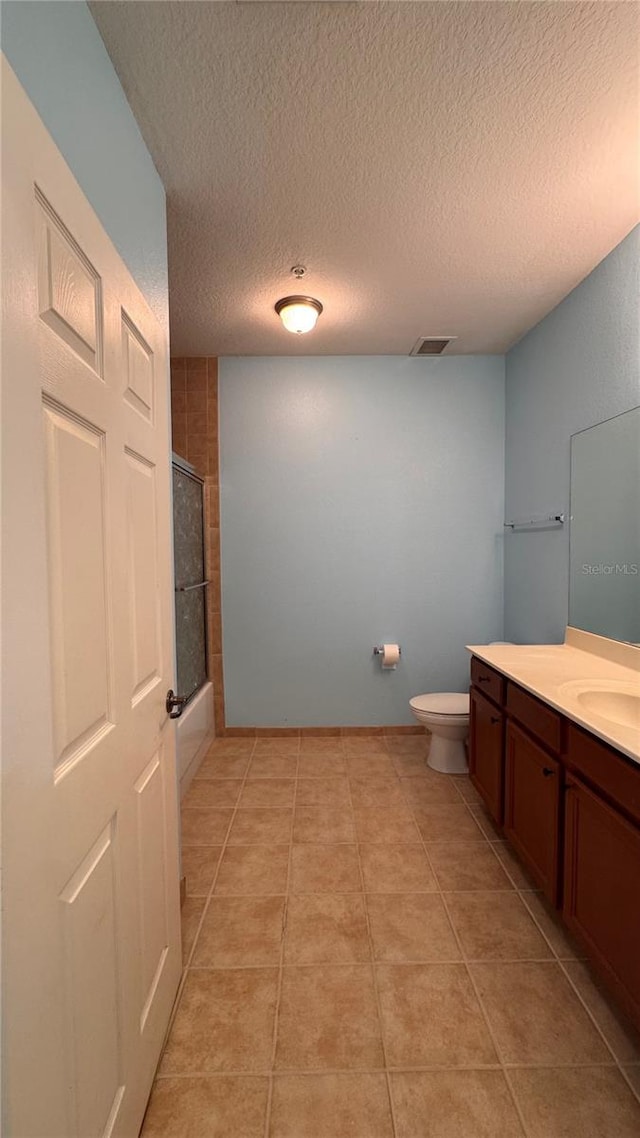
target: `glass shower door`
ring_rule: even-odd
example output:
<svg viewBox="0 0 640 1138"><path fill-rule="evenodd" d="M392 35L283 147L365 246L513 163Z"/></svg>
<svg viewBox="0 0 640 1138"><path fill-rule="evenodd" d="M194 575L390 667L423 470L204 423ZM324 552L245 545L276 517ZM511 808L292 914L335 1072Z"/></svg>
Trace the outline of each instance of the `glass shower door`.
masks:
<svg viewBox="0 0 640 1138"><path fill-rule="evenodd" d="M203 504L203 482L174 462L173 467L174 559L175 577L175 601L178 695L192 697L207 680L206 636L206 588L204 555Z"/></svg>

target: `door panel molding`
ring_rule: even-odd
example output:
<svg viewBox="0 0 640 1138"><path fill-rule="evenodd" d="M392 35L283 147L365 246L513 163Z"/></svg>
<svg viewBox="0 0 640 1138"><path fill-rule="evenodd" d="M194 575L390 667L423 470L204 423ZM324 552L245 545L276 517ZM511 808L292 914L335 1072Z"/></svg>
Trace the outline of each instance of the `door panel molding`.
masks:
<svg viewBox="0 0 640 1138"><path fill-rule="evenodd" d="M3 499L2 696L3 732L3 1011L6 1063L2 1121L5 1133L26 1138L132 1138L139 1130L181 973L177 796L174 728L164 709L165 692L174 684L168 342L147 304L6 61L2 56L2 365L2 485L12 489Z"/></svg>

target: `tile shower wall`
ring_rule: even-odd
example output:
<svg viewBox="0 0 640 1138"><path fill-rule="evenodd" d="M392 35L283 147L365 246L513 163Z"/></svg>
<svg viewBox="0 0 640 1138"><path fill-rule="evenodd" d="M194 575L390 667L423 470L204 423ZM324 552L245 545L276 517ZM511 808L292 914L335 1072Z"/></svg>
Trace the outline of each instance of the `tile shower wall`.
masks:
<svg viewBox="0 0 640 1138"><path fill-rule="evenodd" d="M419 691L464 690L468 685L468 659L464 644L502 638L502 579L504 483L504 360L500 357L451 356L436 360L384 357L230 358L220 359L221 504L226 722L234 728L411 724L408 699ZM384 673L371 653L375 642L400 641L404 655L397 671Z"/></svg>
<svg viewBox="0 0 640 1138"><path fill-rule="evenodd" d="M207 642L209 677L213 681L216 734L224 734L224 699L221 621L218 456L218 370L216 358L186 358L171 359L172 444L174 451L191 463L204 480L205 542L206 576L212 582L207 591Z"/></svg>

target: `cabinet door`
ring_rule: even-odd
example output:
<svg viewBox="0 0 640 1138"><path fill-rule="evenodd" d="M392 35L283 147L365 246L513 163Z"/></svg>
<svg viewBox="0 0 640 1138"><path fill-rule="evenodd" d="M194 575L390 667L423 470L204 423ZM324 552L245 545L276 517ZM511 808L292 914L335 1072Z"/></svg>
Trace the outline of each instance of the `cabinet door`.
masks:
<svg viewBox="0 0 640 1138"><path fill-rule="evenodd" d="M559 763L525 733L509 720L506 732L505 795L505 833L537 882L555 906L558 902L559 890L559 836L560 770Z"/></svg>
<svg viewBox="0 0 640 1138"><path fill-rule="evenodd" d="M563 916L568 926L585 945L594 963L636 1024L640 1026L640 831L578 780L570 776L566 794Z"/></svg>
<svg viewBox="0 0 640 1138"><path fill-rule="evenodd" d="M503 728L504 718L502 712L472 687L470 695L470 748L469 767L471 781L481 795L492 817L501 827L503 820Z"/></svg>

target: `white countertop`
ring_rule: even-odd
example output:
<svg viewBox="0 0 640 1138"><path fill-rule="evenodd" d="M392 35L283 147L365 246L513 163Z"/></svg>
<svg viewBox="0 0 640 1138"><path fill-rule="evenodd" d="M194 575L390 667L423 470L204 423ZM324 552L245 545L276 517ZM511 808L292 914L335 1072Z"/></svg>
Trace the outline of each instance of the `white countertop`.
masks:
<svg viewBox="0 0 640 1138"><path fill-rule="evenodd" d="M557 645L467 645L468 651L610 745L619 750L640 765L640 725L623 724L585 707L578 698L582 684L597 690L640 695L640 647L621 643L568 627L564 644Z"/></svg>

